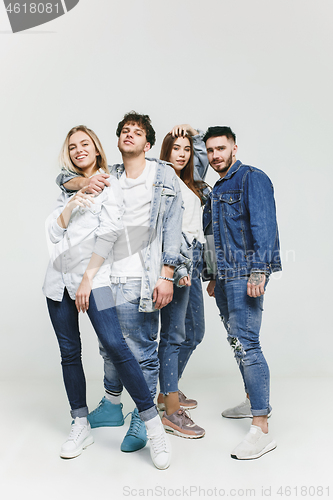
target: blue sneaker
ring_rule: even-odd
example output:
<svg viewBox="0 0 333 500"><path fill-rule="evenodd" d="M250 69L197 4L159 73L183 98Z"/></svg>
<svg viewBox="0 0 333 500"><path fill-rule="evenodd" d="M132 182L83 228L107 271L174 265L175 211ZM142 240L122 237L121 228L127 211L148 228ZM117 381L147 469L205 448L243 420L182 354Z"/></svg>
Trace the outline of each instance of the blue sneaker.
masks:
<svg viewBox="0 0 333 500"><path fill-rule="evenodd" d="M89 413L87 417L90 424L91 428L104 427L122 426L124 423L124 419L122 411L123 404L114 404L109 401L104 397L100 402L98 407L90 413Z"/></svg>
<svg viewBox="0 0 333 500"><path fill-rule="evenodd" d="M148 439L144 422L140 418L136 407L132 413L130 426L127 432L121 445L121 451L126 452L133 452L141 449L145 447Z"/></svg>

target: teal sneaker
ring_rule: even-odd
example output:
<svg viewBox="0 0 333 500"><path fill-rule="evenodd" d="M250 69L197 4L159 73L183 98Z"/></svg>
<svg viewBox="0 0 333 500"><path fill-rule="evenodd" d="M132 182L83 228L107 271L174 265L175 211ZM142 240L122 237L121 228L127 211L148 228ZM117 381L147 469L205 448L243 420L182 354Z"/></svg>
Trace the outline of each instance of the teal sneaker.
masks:
<svg viewBox="0 0 333 500"><path fill-rule="evenodd" d="M136 407L132 413L131 422L128 430L121 445L121 451L126 452L133 452L141 449L145 447L148 439L146 429L144 422L140 418Z"/></svg>
<svg viewBox="0 0 333 500"><path fill-rule="evenodd" d="M124 423L124 419L122 411L123 404L114 404L109 401L104 397L100 402L98 407L90 413L89 413L87 417L90 424L91 428L106 427L122 426Z"/></svg>

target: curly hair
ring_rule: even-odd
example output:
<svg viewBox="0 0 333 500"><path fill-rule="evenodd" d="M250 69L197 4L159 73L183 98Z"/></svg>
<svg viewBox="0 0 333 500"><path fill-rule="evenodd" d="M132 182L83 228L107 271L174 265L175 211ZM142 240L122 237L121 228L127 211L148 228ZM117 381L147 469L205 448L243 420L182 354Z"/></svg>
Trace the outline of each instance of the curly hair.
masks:
<svg viewBox="0 0 333 500"><path fill-rule="evenodd" d="M139 114L132 110L128 113L125 114L123 119L119 122L117 127L116 132L117 137L120 137L121 132L124 126L129 123L138 125L144 130L145 130L147 142L150 143L151 148L155 144L156 138L155 131L152 126L150 117L147 115Z"/></svg>

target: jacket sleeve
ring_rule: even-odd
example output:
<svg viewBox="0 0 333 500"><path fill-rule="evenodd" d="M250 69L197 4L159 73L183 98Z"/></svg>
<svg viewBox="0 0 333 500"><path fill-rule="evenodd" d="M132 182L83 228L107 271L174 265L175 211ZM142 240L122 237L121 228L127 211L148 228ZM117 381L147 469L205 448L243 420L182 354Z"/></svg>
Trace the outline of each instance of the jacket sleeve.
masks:
<svg viewBox="0 0 333 500"><path fill-rule="evenodd" d="M194 156L194 179L198 181L199 180L204 180L208 169L209 163L207 157L206 146L202 139L204 134L203 132L199 130L199 134L192 137L193 142Z"/></svg>
<svg viewBox="0 0 333 500"><path fill-rule="evenodd" d="M260 271L270 274L270 265L274 258L274 253L276 252L278 239L278 230L276 216L276 211L273 186L270 180L266 174L257 170L250 171L246 177L244 188L245 204L248 211L252 238L253 248L252 252L248 252L247 258L252 263L251 272Z"/></svg>
<svg viewBox="0 0 333 500"><path fill-rule="evenodd" d="M53 211L47 219L45 224L47 233L52 243L56 244L63 238L67 228L60 227L57 221L58 218L65 206L68 201L68 195L61 193L58 197L55 210Z"/></svg>
<svg viewBox="0 0 333 500"><path fill-rule="evenodd" d="M106 259L119 235L124 228L122 219L124 211L123 197L121 188L119 182L116 178L112 178L110 186L105 188L103 192L104 200L101 205L100 224L95 233L97 237L94 248L94 253Z"/></svg>
<svg viewBox="0 0 333 500"><path fill-rule="evenodd" d="M202 281L206 281L215 280L218 274L215 247L214 237L212 229L211 197L208 197L204 208L203 217L203 224L205 240L203 254L203 260Z"/></svg>
<svg viewBox="0 0 333 500"><path fill-rule="evenodd" d="M67 190L64 186L65 183L76 177L79 177L79 175L68 171L69 170L62 169L58 176L57 175L56 182L57 184L64 193L73 193L77 191L75 191Z"/></svg>
<svg viewBox="0 0 333 500"><path fill-rule="evenodd" d="M167 201L165 213L163 222L162 261L163 264L174 266L176 267L183 263L180 252L182 234L183 204L179 183L175 173L172 176L173 193ZM172 168L167 166L164 168Z"/></svg>

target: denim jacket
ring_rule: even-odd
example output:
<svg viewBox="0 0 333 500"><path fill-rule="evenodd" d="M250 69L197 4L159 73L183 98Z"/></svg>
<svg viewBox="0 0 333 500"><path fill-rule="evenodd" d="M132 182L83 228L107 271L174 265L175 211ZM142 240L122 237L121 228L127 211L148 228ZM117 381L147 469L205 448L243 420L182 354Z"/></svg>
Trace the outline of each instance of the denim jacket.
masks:
<svg viewBox="0 0 333 500"><path fill-rule="evenodd" d="M192 137L193 142L194 164L194 169L193 176L195 181L204 181L209 165L207 155L206 146L203 140L204 132L198 129L198 134ZM203 191L202 203L204 204L207 200L210 192L210 188L207 184Z"/></svg>
<svg viewBox="0 0 333 500"><path fill-rule="evenodd" d="M177 282L182 276L187 274L186 264L189 260L186 256L186 248L183 248L185 255L181 255L180 251L181 245L182 209L182 199L179 186L179 182L173 169L164 162L156 159L146 158L147 160L157 162L156 175L153 187L153 195L151 203L150 225L148 243L141 252L144 263L141 290L141 297L139 307L139 311L146 312L151 312L155 310L152 299L153 291L160 274L162 265L165 264L179 268L177 275ZM75 176L63 171L57 178L57 184L64 190L63 184ZM115 176L119 179L124 170L124 164L116 164L110 167L110 174Z"/></svg>
<svg viewBox="0 0 333 500"><path fill-rule="evenodd" d="M214 238L217 266L217 273L219 278L231 278L248 275L252 272L263 272L267 275L282 270L280 256L278 229L276 215L273 186L267 175L257 168L243 164L238 160L230 169L224 178L218 180L210 194L204 210L204 229L206 233L211 225Z"/></svg>

